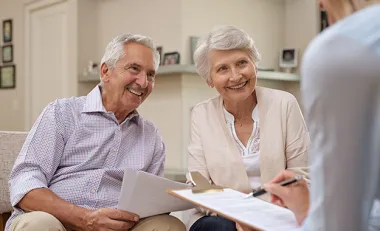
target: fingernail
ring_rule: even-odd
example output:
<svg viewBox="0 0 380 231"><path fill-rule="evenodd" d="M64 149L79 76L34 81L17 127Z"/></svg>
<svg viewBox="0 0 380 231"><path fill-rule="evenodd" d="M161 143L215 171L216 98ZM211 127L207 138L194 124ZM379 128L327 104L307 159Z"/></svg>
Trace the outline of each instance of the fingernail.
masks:
<svg viewBox="0 0 380 231"><path fill-rule="evenodd" d="M134 217L134 221L138 221L140 219L138 217Z"/></svg>

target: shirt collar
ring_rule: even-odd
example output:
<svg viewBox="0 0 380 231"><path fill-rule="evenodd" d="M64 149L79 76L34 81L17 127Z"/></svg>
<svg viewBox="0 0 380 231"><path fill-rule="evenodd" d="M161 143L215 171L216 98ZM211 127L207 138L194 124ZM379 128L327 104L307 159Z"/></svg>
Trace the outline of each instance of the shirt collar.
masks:
<svg viewBox="0 0 380 231"><path fill-rule="evenodd" d="M121 124L123 124L127 121L130 120L136 123L137 124L138 124L140 120L139 121L139 116L140 116L138 112L135 110L129 114L122 122Z"/></svg>
<svg viewBox="0 0 380 231"><path fill-rule="evenodd" d="M102 100L100 86L98 85L87 95L85 104L83 108L82 112L86 113L91 112L107 112L103 105Z"/></svg>
<svg viewBox="0 0 380 231"><path fill-rule="evenodd" d="M85 104L82 110L82 113L101 112L108 113L104 106L102 101L101 90L101 86L98 85L87 95ZM135 110L129 114L124 120L121 124L123 124L127 121L130 120L135 122L138 123L139 119L139 113Z"/></svg>
<svg viewBox="0 0 380 231"><path fill-rule="evenodd" d="M225 109L224 105L223 104L223 109L225 117L227 121L227 122L234 123L235 118L234 117L234 116ZM256 105L252 112L252 119L257 122L259 122L258 107L257 103Z"/></svg>

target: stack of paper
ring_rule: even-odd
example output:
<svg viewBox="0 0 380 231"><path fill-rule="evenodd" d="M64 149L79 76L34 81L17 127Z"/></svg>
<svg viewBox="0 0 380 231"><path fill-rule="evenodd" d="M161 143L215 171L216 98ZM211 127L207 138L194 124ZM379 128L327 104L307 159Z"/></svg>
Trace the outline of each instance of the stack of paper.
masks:
<svg viewBox="0 0 380 231"><path fill-rule="evenodd" d="M299 228L296 220L292 212L287 209L278 206L253 197L246 198L246 194L230 189L225 189L221 192L209 193L193 193L191 189L184 190L173 190L169 192L171 194L186 201L188 201L205 208L219 215L251 227L267 231L274 231L295 230Z"/></svg>
<svg viewBox="0 0 380 231"><path fill-rule="evenodd" d="M140 216L141 219L149 216L184 210L190 209L196 207L193 204L179 199L168 194L167 191L170 189L188 189L189 185L173 181L151 174L131 169L126 169L124 174L121 192L118 205L118 209L134 213Z"/></svg>

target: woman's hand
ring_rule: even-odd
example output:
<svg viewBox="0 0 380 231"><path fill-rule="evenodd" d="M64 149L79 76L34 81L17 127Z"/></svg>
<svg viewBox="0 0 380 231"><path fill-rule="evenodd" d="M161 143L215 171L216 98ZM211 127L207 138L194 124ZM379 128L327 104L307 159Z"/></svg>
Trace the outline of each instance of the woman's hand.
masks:
<svg viewBox="0 0 380 231"><path fill-rule="evenodd" d="M280 205L289 209L294 213L299 224L302 224L307 215L309 208L309 193L306 181L305 180L301 180L295 183L291 184L287 186L282 186L277 183L289 179L293 178L297 175L295 173L285 170L268 183L264 185L264 189L271 194L271 202Z"/></svg>
<svg viewBox="0 0 380 231"><path fill-rule="evenodd" d="M236 222L236 227L237 231L254 231L254 229L247 227L244 226L237 223Z"/></svg>

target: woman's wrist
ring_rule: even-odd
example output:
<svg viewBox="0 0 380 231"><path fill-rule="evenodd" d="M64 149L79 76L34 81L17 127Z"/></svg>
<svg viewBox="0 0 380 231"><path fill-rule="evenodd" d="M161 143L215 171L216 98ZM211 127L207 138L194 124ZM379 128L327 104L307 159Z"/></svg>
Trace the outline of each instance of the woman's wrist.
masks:
<svg viewBox="0 0 380 231"><path fill-rule="evenodd" d="M302 209L301 209L296 213L295 214L296 219L299 225L302 225L308 214L309 208L309 202L307 202Z"/></svg>

